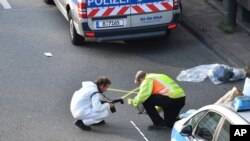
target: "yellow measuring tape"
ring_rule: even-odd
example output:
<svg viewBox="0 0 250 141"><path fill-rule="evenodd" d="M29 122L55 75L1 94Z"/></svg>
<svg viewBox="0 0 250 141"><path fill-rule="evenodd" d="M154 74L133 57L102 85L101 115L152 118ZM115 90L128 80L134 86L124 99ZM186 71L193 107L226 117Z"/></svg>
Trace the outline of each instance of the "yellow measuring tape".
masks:
<svg viewBox="0 0 250 141"><path fill-rule="evenodd" d="M128 93L132 91L128 91L117 89L108 88L107 90L118 92ZM137 92L132 92L135 93Z"/></svg>
<svg viewBox="0 0 250 141"><path fill-rule="evenodd" d="M113 91L127 93L125 95L121 97L123 99L127 97L132 94L137 94L137 92L136 91L140 88L138 87L130 91L121 90L117 89L113 89L109 88L107 90Z"/></svg>

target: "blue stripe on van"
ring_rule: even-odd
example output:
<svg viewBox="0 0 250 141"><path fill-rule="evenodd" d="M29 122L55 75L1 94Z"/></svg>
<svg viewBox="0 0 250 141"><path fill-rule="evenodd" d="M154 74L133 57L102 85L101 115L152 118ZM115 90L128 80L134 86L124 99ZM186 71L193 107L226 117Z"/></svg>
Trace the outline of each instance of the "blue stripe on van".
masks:
<svg viewBox="0 0 250 141"><path fill-rule="evenodd" d="M165 2L174 1L172 0L131 0L131 4L142 4L147 3L160 2L167 1Z"/></svg>
<svg viewBox="0 0 250 141"><path fill-rule="evenodd" d="M72 0L74 4L76 4L77 6L78 0Z"/></svg>
<svg viewBox="0 0 250 141"><path fill-rule="evenodd" d="M116 6L120 6L129 5L131 0L88 0L87 3L88 8L101 7Z"/></svg>
<svg viewBox="0 0 250 141"><path fill-rule="evenodd" d="M121 6L133 4L142 4L146 3L159 2L165 1L169 2L170 1L174 1L172 0L87 0L87 4L88 8L102 7L115 6ZM72 0L75 1L77 0Z"/></svg>

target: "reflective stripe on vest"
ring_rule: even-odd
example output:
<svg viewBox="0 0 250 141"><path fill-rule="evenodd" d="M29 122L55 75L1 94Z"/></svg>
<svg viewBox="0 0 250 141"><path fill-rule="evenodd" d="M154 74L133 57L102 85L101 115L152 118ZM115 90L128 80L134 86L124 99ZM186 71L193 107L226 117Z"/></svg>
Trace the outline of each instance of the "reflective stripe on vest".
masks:
<svg viewBox="0 0 250 141"><path fill-rule="evenodd" d="M170 78L168 77L163 78L161 79L155 76L154 76L150 78L154 79L153 80L153 87L152 94L160 94L169 96L171 98L177 98L185 96L185 94L182 88ZM165 80L162 80L163 79Z"/></svg>

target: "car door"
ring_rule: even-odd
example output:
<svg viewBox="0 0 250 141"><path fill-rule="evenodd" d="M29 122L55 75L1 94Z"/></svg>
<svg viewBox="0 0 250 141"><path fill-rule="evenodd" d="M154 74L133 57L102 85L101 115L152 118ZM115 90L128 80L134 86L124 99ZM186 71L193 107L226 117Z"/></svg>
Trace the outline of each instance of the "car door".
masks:
<svg viewBox="0 0 250 141"><path fill-rule="evenodd" d="M87 9L88 25L91 30L103 30L112 29L127 28L131 26L130 23L130 6L131 0L110 0L106 1L102 0L88 0L87 3Z"/></svg>
<svg viewBox="0 0 250 141"><path fill-rule="evenodd" d="M193 129L194 128L195 128L199 122L208 111L202 111L194 115L185 123L183 123L185 124L181 126L184 127L188 125L191 125ZM180 132L179 132L174 128L173 127L172 134L172 140L179 141L193 141L193 139L185 136L182 136Z"/></svg>
<svg viewBox="0 0 250 141"><path fill-rule="evenodd" d="M194 138L197 140L202 140L211 141L213 140L215 136L214 136L216 132L215 132L219 124L222 117L221 115L212 111L211 111L207 113L200 121L196 126L194 129Z"/></svg>
<svg viewBox="0 0 250 141"><path fill-rule="evenodd" d="M225 119L222 124L221 127L217 133L217 136L216 141L229 141L230 139L230 127L231 123L227 120Z"/></svg>
<svg viewBox="0 0 250 141"><path fill-rule="evenodd" d="M147 26L150 25L165 24L171 22L173 17L173 0L131 0L131 27Z"/></svg>

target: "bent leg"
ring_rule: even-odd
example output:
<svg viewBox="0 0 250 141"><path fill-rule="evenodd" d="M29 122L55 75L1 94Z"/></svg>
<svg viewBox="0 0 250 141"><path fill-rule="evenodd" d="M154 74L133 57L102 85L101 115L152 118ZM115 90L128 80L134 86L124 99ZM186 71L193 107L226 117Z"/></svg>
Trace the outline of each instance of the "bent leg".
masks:
<svg viewBox="0 0 250 141"><path fill-rule="evenodd" d="M91 116L88 116L92 118L87 118L83 119L83 123L88 126L92 125L93 124L101 122L103 119L104 121L104 118L108 117L108 110L104 110L103 112L97 112L99 113L96 112L90 115Z"/></svg>
<svg viewBox="0 0 250 141"><path fill-rule="evenodd" d="M160 116L155 107L157 105L158 101L156 95L151 95L143 104L144 107L147 113L152 121L154 125L158 125L162 124L163 120L164 119Z"/></svg>
<svg viewBox="0 0 250 141"><path fill-rule="evenodd" d="M164 124L165 124L169 127L173 127L174 124L180 112L180 111L185 104L185 97L177 99L169 99L168 101L168 105L164 105L163 109L164 115Z"/></svg>

